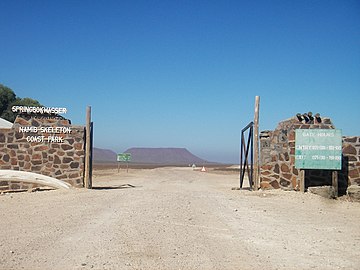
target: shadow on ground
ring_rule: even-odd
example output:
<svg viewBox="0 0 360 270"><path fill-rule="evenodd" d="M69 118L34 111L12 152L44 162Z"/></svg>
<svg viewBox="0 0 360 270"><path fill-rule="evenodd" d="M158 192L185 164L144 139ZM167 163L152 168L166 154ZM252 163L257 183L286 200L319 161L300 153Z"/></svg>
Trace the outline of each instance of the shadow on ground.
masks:
<svg viewBox="0 0 360 270"><path fill-rule="evenodd" d="M120 189L134 188L138 187L130 184L122 184L124 185L112 186L93 186L92 189L97 190L105 190Z"/></svg>

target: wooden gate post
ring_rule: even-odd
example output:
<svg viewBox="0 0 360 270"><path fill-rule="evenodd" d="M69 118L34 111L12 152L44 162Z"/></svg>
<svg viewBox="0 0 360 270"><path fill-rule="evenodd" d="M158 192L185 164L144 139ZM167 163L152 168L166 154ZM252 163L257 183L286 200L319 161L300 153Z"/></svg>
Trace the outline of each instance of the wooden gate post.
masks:
<svg viewBox="0 0 360 270"><path fill-rule="evenodd" d="M85 155L85 166L84 183L84 187L90 189L92 188L91 173L91 167L92 169L91 162L91 113L91 107L89 106L87 107L86 116L86 128Z"/></svg>
<svg viewBox="0 0 360 270"><path fill-rule="evenodd" d="M256 96L255 99L255 105L254 124L254 189L258 191L260 184L260 174L259 155L259 112L260 96Z"/></svg>

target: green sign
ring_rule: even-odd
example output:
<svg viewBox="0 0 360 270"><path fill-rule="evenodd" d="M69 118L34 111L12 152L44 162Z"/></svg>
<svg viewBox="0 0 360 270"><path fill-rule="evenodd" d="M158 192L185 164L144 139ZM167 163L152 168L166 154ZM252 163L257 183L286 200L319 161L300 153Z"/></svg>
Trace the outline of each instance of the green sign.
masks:
<svg viewBox="0 0 360 270"><path fill-rule="evenodd" d="M127 162L131 160L131 154L129 153L121 153L123 154L118 154L117 157L117 161L119 162L123 161L121 162Z"/></svg>
<svg viewBox="0 0 360 270"><path fill-rule="evenodd" d="M341 170L342 154L342 134L341 130L335 129L296 129L295 146L295 167L299 169L318 169Z"/></svg>

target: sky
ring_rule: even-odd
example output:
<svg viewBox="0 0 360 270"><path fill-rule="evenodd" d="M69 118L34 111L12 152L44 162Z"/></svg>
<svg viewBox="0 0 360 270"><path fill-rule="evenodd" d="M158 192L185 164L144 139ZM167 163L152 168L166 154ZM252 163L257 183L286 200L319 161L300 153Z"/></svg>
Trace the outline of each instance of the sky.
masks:
<svg viewBox="0 0 360 270"><path fill-rule="evenodd" d="M54 1L48 0L36 1L1 0L0 45L0 83L9 87L21 98L30 97L47 106L68 108L65 116L78 125L85 125L86 107L91 106L94 129L94 146L111 150L120 153L131 147L178 147L185 148L202 158L212 161L239 163L240 134L243 127L254 119L255 96L260 96L260 130L274 130L279 122L300 113L311 111L331 118L336 128L342 129L343 135L354 136L360 134L360 0L354 0L244 1L216 1L210 0L156 1L146 0L98 1L94 0Z"/></svg>

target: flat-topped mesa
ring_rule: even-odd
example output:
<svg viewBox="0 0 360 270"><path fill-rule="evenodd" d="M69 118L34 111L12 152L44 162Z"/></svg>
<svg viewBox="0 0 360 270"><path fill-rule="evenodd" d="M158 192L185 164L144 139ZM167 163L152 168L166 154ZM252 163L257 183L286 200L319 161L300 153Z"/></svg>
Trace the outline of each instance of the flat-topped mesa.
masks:
<svg viewBox="0 0 360 270"><path fill-rule="evenodd" d="M135 147L129 149L124 152L132 154L132 162L136 163L155 164L163 164L178 165L201 164L211 163L200 158L193 154L185 148L139 148Z"/></svg>

